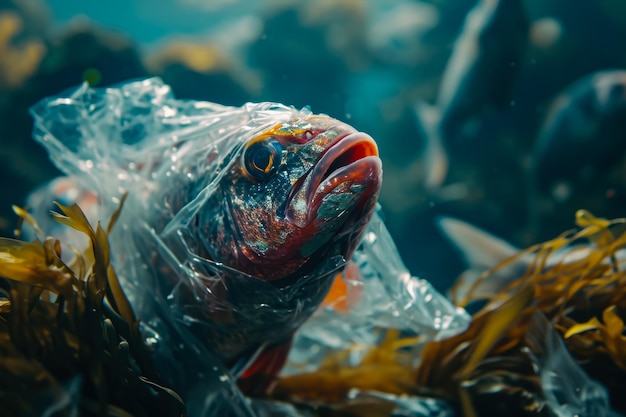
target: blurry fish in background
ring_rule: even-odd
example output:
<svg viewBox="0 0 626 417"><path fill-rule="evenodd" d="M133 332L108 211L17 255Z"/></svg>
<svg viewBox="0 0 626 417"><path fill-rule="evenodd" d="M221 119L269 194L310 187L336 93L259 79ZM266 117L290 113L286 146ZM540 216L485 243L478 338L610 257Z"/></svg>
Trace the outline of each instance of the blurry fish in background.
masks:
<svg viewBox="0 0 626 417"><path fill-rule="evenodd" d="M422 102L417 102L414 108L416 116L416 120L417 128L424 140L424 146L422 155L419 162L425 174L423 181L427 190L436 190L442 186L446 179L449 167L449 161L447 152L441 137L441 132L440 128L441 116L439 110L435 107Z"/></svg>
<svg viewBox="0 0 626 417"><path fill-rule="evenodd" d="M623 178L626 161L626 145L624 134L626 130L626 69L608 69L592 73L574 82L555 99L535 142L530 164L528 209L529 215L528 231L539 235L549 225L563 226L563 214L570 215L577 209L582 207L606 217L622 216L626 192Z"/></svg>
<svg viewBox="0 0 626 417"><path fill-rule="evenodd" d="M435 220L438 227L442 233L455 247L468 267L462 275L462 283L458 288L459 292L466 294L482 273L520 252L520 248L514 246L504 240L462 220L446 216L441 216ZM491 276L487 284L495 282L495 285L505 285L522 276L531 261L531 257L519 259ZM477 296L492 295L494 292L492 287L476 289Z"/></svg>
<svg viewBox="0 0 626 417"><path fill-rule="evenodd" d="M433 108L421 103L415 106L418 122L427 135L424 157L427 171L426 186L432 189L442 185L447 174L448 158L444 148L472 139L479 133L481 125L490 110L506 108L510 103L510 92L521 65L528 41L529 23L524 5L522 0L480 0L467 16L462 31L457 39L441 80L439 92Z"/></svg>
<svg viewBox="0 0 626 417"><path fill-rule="evenodd" d="M531 252L523 253L522 249L513 245L501 238L462 220L446 216L442 216L436 219L437 225L441 232L456 248L468 267L459 278L454 287L454 293L463 296L467 294L472 290L475 298L488 298L501 291L509 284L523 276L530 266L537 262L537 255ZM562 265L573 265L577 262L589 259L594 251L601 252L588 243L574 246L562 247L551 253L544 266L546 270ZM511 259L518 256L505 266L498 269L480 282L481 275L507 259ZM615 252L616 257L615 262L622 269L626 260L626 249L620 249Z"/></svg>
<svg viewBox="0 0 626 417"><path fill-rule="evenodd" d="M533 153L532 174L532 185L540 192L550 192L559 194L558 190L572 187L572 182L586 183L620 157L626 149L624 134L626 130L626 70L615 69L596 72L577 81L556 98L537 139Z"/></svg>

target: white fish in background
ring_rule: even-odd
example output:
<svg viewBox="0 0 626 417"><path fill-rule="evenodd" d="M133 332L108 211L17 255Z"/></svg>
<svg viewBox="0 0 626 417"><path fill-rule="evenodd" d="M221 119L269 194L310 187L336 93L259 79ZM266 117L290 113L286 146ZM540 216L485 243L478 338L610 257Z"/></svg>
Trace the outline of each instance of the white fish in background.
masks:
<svg viewBox="0 0 626 417"><path fill-rule="evenodd" d="M461 220L452 217L442 216L437 219L437 224L444 235L456 248L460 253L467 265L467 270L463 272L456 285L456 294L458 299L463 298L476 283L481 274L519 253L521 249L488 232ZM535 259L535 255L529 253L520 256L508 265L496 271L473 289L473 298L488 298L501 291L504 287L522 276ZM586 258L595 249L590 245L579 244L555 251L548 259L545 268L548 269L558 264L570 264ZM626 259L626 249L621 249L616 252L617 261L621 268L626 269L626 266L622 265Z"/></svg>
<svg viewBox="0 0 626 417"><path fill-rule="evenodd" d="M414 106L418 124L426 136L426 148L423 158L426 162L427 175L426 184L428 189L438 188L445 180L448 167L448 159L445 147L476 135L488 111L495 108L503 108L510 104L510 92L521 65L528 41L529 23L522 0L480 0L468 15L446 66L434 106L421 103Z"/></svg>

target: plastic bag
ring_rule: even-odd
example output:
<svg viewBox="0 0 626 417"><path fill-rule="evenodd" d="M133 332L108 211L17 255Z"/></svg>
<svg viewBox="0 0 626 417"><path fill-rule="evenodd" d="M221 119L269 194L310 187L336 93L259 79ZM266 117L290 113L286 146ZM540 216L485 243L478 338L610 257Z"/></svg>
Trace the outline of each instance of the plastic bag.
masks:
<svg viewBox="0 0 626 417"><path fill-rule="evenodd" d="M217 262L206 256L203 212L208 207L228 205L215 197L220 181L231 173L250 140L269 131L287 134L293 131L308 135L309 121L314 117L308 109L299 110L274 103L247 104L241 107L229 107L207 102L176 100L168 87L158 79L147 79L102 89L93 89L87 86L42 101L31 109L35 122L34 138L47 148L54 163L76 182L81 191L91 192L99 198L89 207L83 207L90 219L106 219L114 212L123 193L129 193L124 208L110 239L114 263L122 284L138 316L142 320L147 343L166 380L184 397L190 415L212 415L229 412L239 415L255 415L250 403L244 398L234 382L260 349L287 339L313 313L325 295L335 274L347 263L343 253L350 253L371 213L377 192L379 171L375 162L366 163L363 175L372 176L371 198L359 206L361 211L333 242L347 240L347 248L329 250L294 280L279 285ZM348 162L363 157L374 148L363 135L357 133L348 144L354 151L347 155ZM344 216L342 194L329 192L325 197L324 210L337 210L336 219ZM345 124L320 115L310 124L333 125L335 137L355 131ZM309 143L312 151L335 138L331 135ZM355 182L350 190L357 194L370 183ZM302 160L300 170L305 172L316 161ZM306 251L314 252L321 244L316 241ZM343 177L331 185L343 185ZM292 213L299 221L303 213ZM258 190L272 193L259 184ZM351 173L338 170L346 177ZM285 267L277 262L275 269Z"/></svg>
<svg viewBox="0 0 626 417"><path fill-rule="evenodd" d="M535 366L538 370L546 405L552 415L563 417L575 415L586 416L596 416L619 417L619 413L614 412L611 408L606 387L590 378L573 359L560 336L548 320L541 313L536 313L531 319L530 330L528 336L532 341L527 352L533 360Z"/></svg>
<svg viewBox="0 0 626 417"><path fill-rule="evenodd" d="M339 351L352 348L351 364L356 366L367 348L378 344L381 335L378 329L399 329L411 334L418 334L422 343L452 336L466 330L472 317L463 309L455 306L427 281L411 275L405 266L389 233L385 226L380 208L368 225L363 238L352 259L359 269L360 279L356 281L344 276L348 284L360 287L358 298L347 312L342 313L330 306L321 309L298 330L285 373L293 373L316 370L323 357L332 351Z"/></svg>
<svg viewBox="0 0 626 417"><path fill-rule="evenodd" d="M175 100L169 88L156 78L103 89L81 88L41 102L32 108L35 123L35 138L47 148L53 161L81 191L74 194L92 220L110 218L123 192L129 192L125 206L110 239L114 263L123 286L144 327L145 340L167 380L184 398L190 415L196 416L230 412L236 415L251 415L282 406L248 402L234 381L262 346L246 341L275 343L287 338L318 308L335 274L343 268L347 261L339 252L323 258L309 274L282 287L209 259L202 251L202 236L198 234L198 216L207 204L223 204L210 198L247 141L275 126L312 116L308 109L299 110L272 103L248 104L238 108L204 102ZM323 309L296 337L292 357L313 367L321 360L306 353L314 342L333 349L345 348L362 337L372 346L377 341L376 327L392 327L423 334L426 340L463 331L470 318L425 282L408 274L380 217L376 213L352 259L363 277L360 301L344 317L329 309ZM362 217L345 234L358 236L369 216Z"/></svg>

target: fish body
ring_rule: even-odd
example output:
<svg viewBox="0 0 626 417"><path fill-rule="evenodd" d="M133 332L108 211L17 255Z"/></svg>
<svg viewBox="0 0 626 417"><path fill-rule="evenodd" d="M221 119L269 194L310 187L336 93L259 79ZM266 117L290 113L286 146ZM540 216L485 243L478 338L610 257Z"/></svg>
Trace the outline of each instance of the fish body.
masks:
<svg viewBox="0 0 626 417"><path fill-rule="evenodd" d="M248 363L263 349L287 342L298 326L312 314L325 297L336 274L350 258L374 210L383 172L374 139L333 118L272 103L247 104L238 108L204 102L175 100L169 88L157 79L147 79L100 90L87 87L39 102L31 111L35 118L35 138L47 148L53 161L81 191L74 194L83 197L88 190L98 198L88 211L92 218L105 219L116 206L122 192L128 194L124 209L110 238L113 263L140 319L150 331L156 358L180 385L194 385L192 374L204 372L199 365L208 353L232 369Z"/></svg>
<svg viewBox="0 0 626 417"><path fill-rule="evenodd" d="M609 164L620 157L624 153L623 133L626 129L626 70L615 69L595 72L576 81L555 99L551 109L537 138L533 156L532 174L534 187L541 192L550 191L558 183L576 181L588 182L599 172L606 169Z"/></svg>
<svg viewBox="0 0 626 417"><path fill-rule="evenodd" d="M427 184L431 189L441 185L445 179L448 163L446 148L476 135L486 114L491 110L505 107L509 104L511 91L527 46L529 22L522 0L480 0L467 16L463 27L455 43L443 74L437 97L433 106L420 103L414 107L420 129L424 131L426 138L426 148L424 155L427 165Z"/></svg>
<svg viewBox="0 0 626 417"><path fill-rule="evenodd" d="M520 68L527 45L529 22L522 0L480 0L467 16L464 26L456 42L444 72L436 104L441 113L440 123L442 134L446 141L456 141L462 138L464 130L471 130L471 126L487 109L501 107L508 104L513 83Z"/></svg>

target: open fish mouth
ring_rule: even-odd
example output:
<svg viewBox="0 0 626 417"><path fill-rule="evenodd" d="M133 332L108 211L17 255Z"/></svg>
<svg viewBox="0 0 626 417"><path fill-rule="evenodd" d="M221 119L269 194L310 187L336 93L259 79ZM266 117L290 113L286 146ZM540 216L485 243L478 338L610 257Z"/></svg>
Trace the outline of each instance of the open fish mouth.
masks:
<svg viewBox="0 0 626 417"><path fill-rule="evenodd" d="M338 217L358 206L365 199L377 194L380 187L382 169L377 146L374 140L367 134L359 132L340 136L329 145L313 168L295 184L291 191L287 204L286 216L289 221L302 228L310 224L316 219L320 219Z"/></svg>

